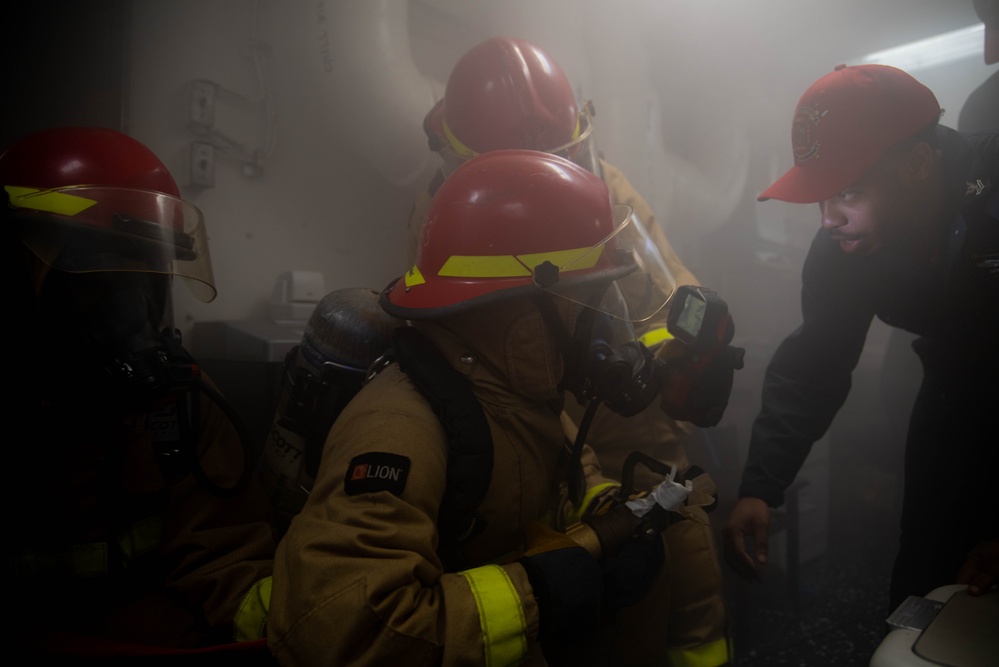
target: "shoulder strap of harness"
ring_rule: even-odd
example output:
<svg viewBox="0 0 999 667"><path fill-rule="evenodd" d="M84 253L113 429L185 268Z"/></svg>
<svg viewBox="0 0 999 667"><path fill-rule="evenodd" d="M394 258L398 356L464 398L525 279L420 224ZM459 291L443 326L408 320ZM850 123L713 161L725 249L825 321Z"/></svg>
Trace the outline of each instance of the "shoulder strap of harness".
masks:
<svg viewBox="0 0 999 667"><path fill-rule="evenodd" d="M393 353L401 368L429 403L440 420L448 439L447 466L447 483L438 520L440 539L440 554L448 567L460 567L460 546L483 530L486 524L475 512L484 497L492 476L493 460L493 442L484 411L472 392L469 381L449 364L441 352L415 327L406 326L396 329L393 339Z"/></svg>

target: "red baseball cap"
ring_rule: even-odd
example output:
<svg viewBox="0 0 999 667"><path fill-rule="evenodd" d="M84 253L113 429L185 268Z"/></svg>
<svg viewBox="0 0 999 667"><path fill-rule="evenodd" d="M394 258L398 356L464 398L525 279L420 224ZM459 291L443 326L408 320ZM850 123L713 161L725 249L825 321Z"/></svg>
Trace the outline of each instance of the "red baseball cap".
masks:
<svg viewBox="0 0 999 667"><path fill-rule="evenodd" d="M925 129L940 117L941 109L932 91L902 70L889 66L872 64L855 66L840 65L814 83L800 98L793 119L791 137L795 165L762 193L757 200L776 199L796 203L814 203L830 198L855 182L891 147Z"/></svg>

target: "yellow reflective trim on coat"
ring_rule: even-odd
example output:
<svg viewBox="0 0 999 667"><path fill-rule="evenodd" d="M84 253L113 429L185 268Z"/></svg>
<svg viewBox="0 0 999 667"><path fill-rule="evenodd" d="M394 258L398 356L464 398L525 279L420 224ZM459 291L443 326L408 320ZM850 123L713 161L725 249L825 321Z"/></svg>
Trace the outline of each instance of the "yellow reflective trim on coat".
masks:
<svg viewBox="0 0 999 667"><path fill-rule="evenodd" d="M573 524L580 521L594 499L600 496L605 492L611 489L620 487L620 484L613 482L607 482L597 485L588 490L585 495L579 506L573 508L568 517L568 523Z"/></svg>
<svg viewBox="0 0 999 667"><path fill-rule="evenodd" d="M5 190L9 194L11 205L21 208L27 208L69 216L74 216L96 204L95 200L67 194L52 190L43 190L14 186L5 186Z"/></svg>
<svg viewBox="0 0 999 667"><path fill-rule="evenodd" d="M415 265L404 275L404 283L407 288L416 285L424 284L425 280L419 269Z"/></svg>
<svg viewBox="0 0 999 667"><path fill-rule="evenodd" d="M155 515L141 520L131 525L118 539L118 545L126 568L132 560L152 551L160 545L162 537L162 516Z"/></svg>
<svg viewBox="0 0 999 667"><path fill-rule="evenodd" d="M134 560L154 551L159 547L162 539L162 516L154 515L133 523L124 530L116 541L117 551L105 542L84 543L53 549L18 549L9 559L17 575L26 577L47 576L71 576L85 578L109 575L109 559L114 555L121 557L121 566L128 568Z"/></svg>
<svg viewBox="0 0 999 667"><path fill-rule="evenodd" d="M667 649L669 667L720 667L730 664L730 650L728 638L722 638L694 648L686 649Z"/></svg>
<svg viewBox="0 0 999 667"><path fill-rule="evenodd" d="M265 577L255 583L241 601L233 618L233 636L236 642L256 640L265 636L267 619L272 589L272 577Z"/></svg>
<svg viewBox="0 0 999 667"><path fill-rule="evenodd" d="M598 261L602 253L603 246L597 246L556 251L518 255L472 256L463 256L457 255L449 257L438 272L438 276L473 278L529 277L534 268L547 261L564 271L574 271L592 268Z"/></svg>
<svg viewBox="0 0 999 667"><path fill-rule="evenodd" d="M526 631L526 620L520 596L505 570L497 565L488 565L461 572L472 591L477 606L485 653L485 664L489 667L500 667L520 664L527 650Z"/></svg>
<svg viewBox="0 0 999 667"><path fill-rule="evenodd" d="M107 575L108 569L108 545L104 542L77 544L63 549L17 549L8 551L6 557L9 575L23 579L69 575L85 578Z"/></svg>
<svg viewBox="0 0 999 667"><path fill-rule="evenodd" d="M640 342L650 349L668 340L671 340L675 337L668 331L666 327L661 327L650 330L639 337L639 342Z"/></svg>

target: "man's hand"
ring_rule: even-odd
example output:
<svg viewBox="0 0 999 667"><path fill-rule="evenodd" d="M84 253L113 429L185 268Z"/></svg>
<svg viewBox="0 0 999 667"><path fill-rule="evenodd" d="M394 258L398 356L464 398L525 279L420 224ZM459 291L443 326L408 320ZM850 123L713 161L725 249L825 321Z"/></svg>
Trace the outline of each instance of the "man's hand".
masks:
<svg viewBox="0 0 999 667"><path fill-rule="evenodd" d="M768 540L770 521L770 509L764 501L758 498L744 497L739 500L731 512L724 530L724 552L725 560L734 571L746 580L760 580L762 576L762 566L766 564L768 553ZM751 555L746 546L746 537L751 539L755 553Z"/></svg>
<svg viewBox="0 0 999 667"><path fill-rule="evenodd" d="M968 593L973 596L983 595L999 582L999 539L981 544L972 550L958 574L956 583L968 585Z"/></svg>

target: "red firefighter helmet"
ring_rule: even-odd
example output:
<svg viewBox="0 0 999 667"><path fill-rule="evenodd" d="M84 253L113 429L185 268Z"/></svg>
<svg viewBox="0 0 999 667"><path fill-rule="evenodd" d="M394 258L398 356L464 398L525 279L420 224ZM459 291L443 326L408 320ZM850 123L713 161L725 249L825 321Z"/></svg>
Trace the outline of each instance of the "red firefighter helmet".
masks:
<svg viewBox="0 0 999 667"><path fill-rule="evenodd" d="M178 187L165 166L146 146L125 134L101 127L63 127L43 130L20 139L0 154L0 184L4 188L12 214L11 220L21 241L50 267L67 272L133 271L175 275L183 277L195 296L206 302L216 297L203 217L196 207L181 199Z"/></svg>
<svg viewBox="0 0 999 667"><path fill-rule="evenodd" d="M502 149L526 149L549 152L575 159L581 144L589 137L592 127L588 105L578 108L568 77L548 53L526 40L508 37L493 37L472 48L457 62L448 79L444 97L428 113L424 125L433 149L441 153L447 167L481 153Z"/></svg>
<svg viewBox="0 0 999 667"><path fill-rule="evenodd" d="M526 150L498 150L479 155L466 162L444 181L432 200L423 225L415 266L382 294L382 305L390 314L405 319L429 319L478 304L540 290L575 301L576 287L599 281L609 283L631 273L655 290L644 289L642 310L659 311L674 291L670 274L655 277L646 271L655 265L654 246L627 206L612 206L606 184L596 175L575 163L551 154ZM630 319L644 318L649 312L630 313Z"/></svg>

